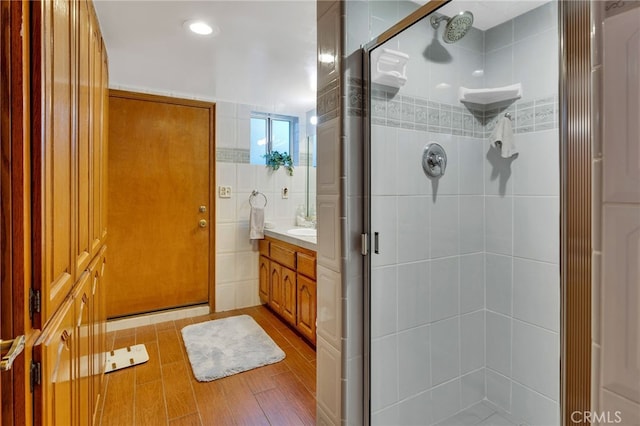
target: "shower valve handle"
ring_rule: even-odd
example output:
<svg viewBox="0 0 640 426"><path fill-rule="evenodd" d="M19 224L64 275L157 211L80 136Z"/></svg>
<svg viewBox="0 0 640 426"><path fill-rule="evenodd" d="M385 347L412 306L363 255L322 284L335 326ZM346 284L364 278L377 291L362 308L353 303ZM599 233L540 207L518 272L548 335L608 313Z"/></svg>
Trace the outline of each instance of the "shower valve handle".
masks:
<svg viewBox="0 0 640 426"><path fill-rule="evenodd" d="M436 178L441 177L445 172L447 160L447 157L443 147L436 143L430 143L424 148L422 162L423 169L428 176Z"/></svg>

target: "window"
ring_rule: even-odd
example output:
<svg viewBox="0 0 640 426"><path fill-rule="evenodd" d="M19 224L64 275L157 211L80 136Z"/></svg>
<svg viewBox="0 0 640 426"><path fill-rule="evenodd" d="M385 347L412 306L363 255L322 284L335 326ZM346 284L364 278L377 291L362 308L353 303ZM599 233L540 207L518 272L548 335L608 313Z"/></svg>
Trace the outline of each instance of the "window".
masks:
<svg viewBox="0 0 640 426"><path fill-rule="evenodd" d="M265 164L265 154L275 151L288 153L292 158L296 166L298 163L298 118L296 117L256 112L252 112L250 123L251 146L250 147L250 164Z"/></svg>

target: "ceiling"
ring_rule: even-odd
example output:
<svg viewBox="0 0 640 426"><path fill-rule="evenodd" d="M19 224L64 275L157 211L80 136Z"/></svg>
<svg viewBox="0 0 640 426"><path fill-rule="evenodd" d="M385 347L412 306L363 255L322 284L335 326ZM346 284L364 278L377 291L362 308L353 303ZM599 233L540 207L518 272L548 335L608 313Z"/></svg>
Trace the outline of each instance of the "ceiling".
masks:
<svg viewBox="0 0 640 426"><path fill-rule="evenodd" d="M270 108L273 112L300 113L315 108L316 94L316 0L210 0L206 1L166 0L119 1L109 0L95 0L95 5L108 51L110 66L110 86L114 87L169 94L184 97L235 102ZM475 16L474 27L485 30L543 4L550 0L503 0L481 1L455 0L438 11L450 16L462 10L471 10ZM202 19L221 28L218 36L197 36L184 29L184 21ZM417 6L425 0L412 0Z"/></svg>
<svg viewBox="0 0 640 426"><path fill-rule="evenodd" d="M279 1L265 0L239 1L160 1L156 0L130 1L96 0L95 5L108 52L110 67L110 86L203 99L220 100L268 107L277 112L303 112L314 108L316 99L316 4L314 0ZM194 35L183 28L184 21L202 19L221 28L216 37Z"/></svg>

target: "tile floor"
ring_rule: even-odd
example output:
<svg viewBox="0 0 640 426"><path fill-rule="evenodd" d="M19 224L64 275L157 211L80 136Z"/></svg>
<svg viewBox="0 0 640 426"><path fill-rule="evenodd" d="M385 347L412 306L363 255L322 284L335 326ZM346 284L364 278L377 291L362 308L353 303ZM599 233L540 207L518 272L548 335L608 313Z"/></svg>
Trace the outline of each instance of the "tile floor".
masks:
<svg viewBox="0 0 640 426"><path fill-rule="evenodd" d="M482 402L480 402L438 423L436 426L524 426L511 420L505 415L501 414L489 404Z"/></svg>
<svg viewBox="0 0 640 426"><path fill-rule="evenodd" d="M316 354L313 349L267 309L261 306L110 332L107 336L107 343L110 350L141 343L145 344L150 357L147 363L110 373L105 376L105 395L98 413L97 423L102 426L115 425L121 426L160 425L315 425ZM240 314L250 314L283 350L287 354L284 361L207 383L200 383L195 380L184 347L180 331L182 327L190 324Z"/></svg>

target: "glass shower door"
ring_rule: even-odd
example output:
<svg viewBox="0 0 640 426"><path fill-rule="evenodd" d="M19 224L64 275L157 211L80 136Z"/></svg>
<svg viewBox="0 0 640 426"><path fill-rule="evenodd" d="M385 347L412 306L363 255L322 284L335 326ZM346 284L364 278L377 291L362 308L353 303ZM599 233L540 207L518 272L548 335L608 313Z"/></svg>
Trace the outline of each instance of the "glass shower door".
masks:
<svg viewBox="0 0 640 426"><path fill-rule="evenodd" d="M376 425L489 424L559 424L559 204L557 72L558 36L556 2L548 2L509 18L473 25L469 17L480 12L470 2L453 1L380 45L369 50L370 187L369 364L370 423ZM505 2L484 2L490 7L498 7Z"/></svg>

